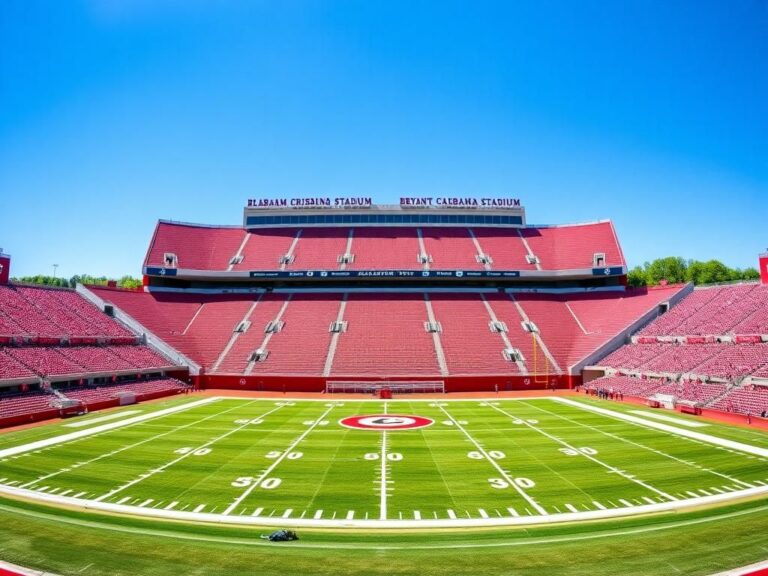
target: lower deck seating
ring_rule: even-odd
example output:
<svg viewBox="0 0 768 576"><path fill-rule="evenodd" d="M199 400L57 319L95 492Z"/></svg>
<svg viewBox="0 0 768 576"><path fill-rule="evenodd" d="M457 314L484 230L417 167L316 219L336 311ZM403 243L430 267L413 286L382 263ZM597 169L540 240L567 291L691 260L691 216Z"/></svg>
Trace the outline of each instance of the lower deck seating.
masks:
<svg viewBox="0 0 768 576"><path fill-rule="evenodd" d="M140 401L142 396L161 393L173 394L184 390L189 387L180 381L170 378L106 385L91 387L73 387L60 390L67 398L79 401L86 405L115 399L120 392L133 392Z"/></svg>
<svg viewBox="0 0 768 576"><path fill-rule="evenodd" d="M765 414L768 409L768 386L750 385L735 389L712 405L713 408L724 411L744 414L757 415L759 416Z"/></svg>
<svg viewBox="0 0 768 576"><path fill-rule="evenodd" d="M29 391L31 392L7 394L0 395L0 419L8 418L42 412L51 409L51 402L55 397L51 394L44 391Z"/></svg>
<svg viewBox="0 0 768 576"><path fill-rule="evenodd" d="M136 345L116 345L104 346L90 345L88 346L29 346L0 348L0 380L33 377L52 377L73 375L78 376L94 373L123 373L131 371L139 372L154 369L173 367L173 362L146 346Z"/></svg>

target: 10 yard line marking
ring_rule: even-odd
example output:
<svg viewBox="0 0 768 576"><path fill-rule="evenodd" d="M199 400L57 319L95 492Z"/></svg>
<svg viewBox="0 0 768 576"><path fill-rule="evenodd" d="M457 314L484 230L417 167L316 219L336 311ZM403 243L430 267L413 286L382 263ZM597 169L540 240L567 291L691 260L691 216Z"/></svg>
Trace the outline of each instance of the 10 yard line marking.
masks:
<svg viewBox="0 0 768 576"><path fill-rule="evenodd" d="M579 451L575 447L568 443L527 422L523 419L513 415L498 407L488 404L493 409L501 413L514 420L518 420L527 427L541 434L565 447L575 451L579 454L593 462L623 477L672 501L678 499L642 481L635 478L631 475L592 456Z"/></svg>
<svg viewBox="0 0 768 576"><path fill-rule="evenodd" d="M241 430L247 426L251 425L251 418L247 423L239 426L199 446L193 450L189 451L177 458L159 467L142 474L133 480L96 498L95 501L99 502L132 486L162 471L194 454L198 450L209 447L218 441L231 435ZM263 418L280 409L284 406L278 406L257 417L256 419Z"/></svg>
<svg viewBox="0 0 768 576"><path fill-rule="evenodd" d="M314 423L276 459L272 465L267 468L243 493L241 496L237 497L233 503L221 514L228 515L246 498L250 495L253 491L285 458L328 414L335 406L332 405L320 416L316 419Z"/></svg>
<svg viewBox="0 0 768 576"><path fill-rule="evenodd" d="M438 404L439 408L470 441L485 458L522 497L541 515L548 515L548 512L541 506L518 485L478 443L443 407Z"/></svg>

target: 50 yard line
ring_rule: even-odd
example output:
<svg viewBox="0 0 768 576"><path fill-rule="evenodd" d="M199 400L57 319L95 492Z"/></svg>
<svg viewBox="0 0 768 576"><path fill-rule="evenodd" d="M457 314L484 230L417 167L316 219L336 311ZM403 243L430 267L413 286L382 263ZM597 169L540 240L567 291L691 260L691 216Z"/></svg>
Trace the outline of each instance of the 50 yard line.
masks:
<svg viewBox="0 0 768 576"><path fill-rule="evenodd" d="M387 431L382 429L382 440L380 458L380 520L387 520L387 478L386 469L387 447ZM384 406L384 414L387 414L387 404L385 401Z"/></svg>
<svg viewBox="0 0 768 576"><path fill-rule="evenodd" d="M274 462L271 466L270 466L238 497L235 500L223 513L225 516L230 514L239 506L241 502L251 494L255 488L259 486L261 483L283 460L328 414L336 405L331 405L323 414L316 419L314 423L287 448L282 453Z"/></svg>

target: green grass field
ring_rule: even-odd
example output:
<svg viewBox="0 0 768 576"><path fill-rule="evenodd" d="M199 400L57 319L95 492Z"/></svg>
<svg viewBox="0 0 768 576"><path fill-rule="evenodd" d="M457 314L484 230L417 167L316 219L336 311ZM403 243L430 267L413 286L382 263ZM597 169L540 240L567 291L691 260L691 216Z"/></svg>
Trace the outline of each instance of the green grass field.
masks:
<svg viewBox="0 0 768 576"><path fill-rule="evenodd" d="M454 573L497 573L509 565L524 574L542 562L557 563L564 573L612 573L627 556L603 558L601 538L639 554L651 540L656 551L646 569L621 567L623 572L658 573L670 561L680 573L703 574L767 557L765 495L768 491L768 435L672 414L663 419L636 407L572 397L568 399L494 399L486 401L324 401L183 398L1 435L0 452L0 533L5 543L0 558L69 574L89 565L85 574L171 574L170 561L180 548L210 549L188 573L211 574L223 569L244 570L242 554L258 556L264 573L281 572L274 550L256 536L276 526L298 527L302 540L281 549L288 555L281 573L441 573L451 561ZM426 427L401 430L361 430L340 425L342 418L377 415L383 425L397 424L400 416L419 416L433 421ZM157 531L152 563L138 571L127 570L125 561L138 562L136 547ZM695 534L725 528L731 540L711 541L707 553L720 552L707 562ZM460 549L463 559L483 557L486 563L455 568ZM335 570L315 565L319 558L338 558ZM368 560L390 558L387 566L371 567ZM580 562L563 553L579 550ZM65 545L64 533L79 537Z"/></svg>

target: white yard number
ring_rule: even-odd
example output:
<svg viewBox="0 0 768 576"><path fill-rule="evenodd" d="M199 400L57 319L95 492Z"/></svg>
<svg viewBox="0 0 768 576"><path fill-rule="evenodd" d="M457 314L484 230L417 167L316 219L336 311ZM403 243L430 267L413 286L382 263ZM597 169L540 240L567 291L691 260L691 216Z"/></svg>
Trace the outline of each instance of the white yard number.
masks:
<svg viewBox="0 0 768 576"><path fill-rule="evenodd" d="M295 460L299 459L303 457L303 452L291 452L286 455L287 459L291 460ZM265 456L266 458L273 459L280 457L283 453L280 451L269 451Z"/></svg>
<svg viewBox="0 0 768 576"><path fill-rule="evenodd" d="M175 453L180 454L186 454L190 453L195 456L203 456L208 454L213 450L209 448L202 448L195 450L190 447L183 447L176 450L175 449Z"/></svg>
<svg viewBox="0 0 768 576"><path fill-rule="evenodd" d="M575 456L579 454L590 455L597 455L598 451L590 447L583 447L578 449L564 448L560 448L559 451L564 454L568 456Z"/></svg>
<svg viewBox="0 0 768 576"><path fill-rule="evenodd" d="M501 451L493 450L486 453L490 456L490 457L497 460L505 458L505 453ZM468 457L472 459L480 460L484 458L483 454L478 451L472 451L468 453Z"/></svg>
<svg viewBox="0 0 768 576"><path fill-rule="evenodd" d="M231 483L232 487L243 488L251 486L256 480L254 477L240 477ZM267 478L261 481L257 486L266 489L273 489L278 487L281 483L281 478Z"/></svg>
<svg viewBox="0 0 768 576"><path fill-rule="evenodd" d="M536 485L533 481L527 478L520 477L512 480L518 487L525 489L533 488ZM492 478L488 480L490 484L493 488L502 489L507 488L511 485L506 480L499 478Z"/></svg>
<svg viewBox="0 0 768 576"><path fill-rule="evenodd" d="M400 453L387 453L386 458L390 461L399 461L403 460L403 455ZM366 453L363 459L373 461L378 460L380 456L378 453Z"/></svg>

